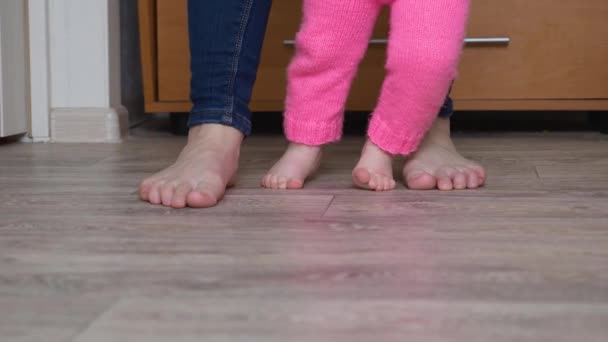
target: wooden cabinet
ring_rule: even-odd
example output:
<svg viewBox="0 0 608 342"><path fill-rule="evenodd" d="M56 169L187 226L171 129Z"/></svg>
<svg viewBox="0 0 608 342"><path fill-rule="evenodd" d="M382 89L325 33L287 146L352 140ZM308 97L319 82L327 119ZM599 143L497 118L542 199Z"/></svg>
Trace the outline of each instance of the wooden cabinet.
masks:
<svg viewBox="0 0 608 342"><path fill-rule="evenodd" d="M490 0L473 2L468 34L469 38L509 38L509 43L467 44L453 92L457 108L464 110L538 110L608 110L608 24L608 0L566 0L558 2L550 0ZM162 111L176 112L189 110L189 63L186 0L139 0L142 54L147 112ZM293 46L285 42L293 39L299 26L301 1L274 1L262 56L262 60L251 106L254 111L282 111L285 93L286 67L293 53ZM371 44L365 59L361 65L348 102L348 110L370 110L374 107L384 75L385 45ZM379 20L374 35L379 40L385 39L388 31L387 14L386 10Z"/></svg>

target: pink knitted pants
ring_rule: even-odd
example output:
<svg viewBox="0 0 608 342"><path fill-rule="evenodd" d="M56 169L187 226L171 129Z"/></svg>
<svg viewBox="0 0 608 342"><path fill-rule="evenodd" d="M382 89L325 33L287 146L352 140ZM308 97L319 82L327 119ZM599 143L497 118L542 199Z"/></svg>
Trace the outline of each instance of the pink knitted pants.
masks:
<svg viewBox="0 0 608 342"><path fill-rule="evenodd" d="M376 20L383 5L388 4L391 8L391 26L387 51L386 76L378 103L369 125L368 135L372 142L388 153L406 155L415 150L430 127L444 101L456 72L464 37L469 5L469 0L304 0L303 22L296 39L296 54L288 68L288 88L285 117L285 133L289 141L309 145L319 145L339 140L341 136L345 103L358 66L366 51Z"/></svg>

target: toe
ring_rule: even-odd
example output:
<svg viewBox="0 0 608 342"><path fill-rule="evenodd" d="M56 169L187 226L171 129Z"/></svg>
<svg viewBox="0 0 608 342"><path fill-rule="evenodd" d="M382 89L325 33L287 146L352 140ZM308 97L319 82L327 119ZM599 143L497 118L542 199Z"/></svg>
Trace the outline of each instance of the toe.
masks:
<svg viewBox="0 0 608 342"><path fill-rule="evenodd" d="M372 176L367 169L363 168L358 168L354 170L352 175L353 181L355 185L361 188L368 189L372 188L370 184L369 183L371 182Z"/></svg>
<svg viewBox="0 0 608 342"><path fill-rule="evenodd" d="M381 191L388 191L389 189L389 179L387 178L383 178L382 180L382 184Z"/></svg>
<svg viewBox="0 0 608 342"><path fill-rule="evenodd" d="M150 189L148 197L149 197L149 202L156 205L161 204L161 195L160 190L162 186L162 185L163 184L160 182L153 184Z"/></svg>
<svg viewBox="0 0 608 342"><path fill-rule="evenodd" d="M375 185L374 189L377 191L385 191L385 182L387 178L387 177L381 174L376 174L375 177Z"/></svg>
<svg viewBox="0 0 608 342"><path fill-rule="evenodd" d="M458 172L455 168L445 167L438 170L437 175L437 189L445 191L450 191L455 188L454 179Z"/></svg>
<svg viewBox="0 0 608 342"><path fill-rule="evenodd" d="M287 182L287 189L302 189L303 187L303 182L299 180L291 179Z"/></svg>
<svg viewBox="0 0 608 342"><path fill-rule="evenodd" d="M192 185L186 183L182 183L177 186L176 185L171 204L172 207L177 209L186 207L187 203L186 199L188 194L192 189Z"/></svg>
<svg viewBox="0 0 608 342"><path fill-rule="evenodd" d="M394 187L393 185L392 187L392 182L394 182L391 178L387 177L386 176L384 183L384 191L389 191L393 189Z"/></svg>
<svg viewBox="0 0 608 342"><path fill-rule="evenodd" d="M477 174L474 170L468 170L467 173L467 188L471 189L475 189L479 187L479 180Z"/></svg>
<svg viewBox="0 0 608 342"><path fill-rule="evenodd" d="M454 188L457 190L461 190L466 189L467 185L467 181L466 174L463 172L458 172L453 176L453 180Z"/></svg>
<svg viewBox="0 0 608 342"><path fill-rule="evenodd" d="M270 178L270 187L273 189L278 189L278 176L273 174Z"/></svg>
<svg viewBox="0 0 608 342"><path fill-rule="evenodd" d="M380 175L379 175L377 179L376 191L385 191L385 190L386 182L385 184L386 179L384 176Z"/></svg>
<svg viewBox="0 0 608 342"><path fill-rule="evenodd" d="M154 183L154 179L148 178L141 182L139 186L139 195L142 200L147 201L149 200L149 194L152 187Z"/></svg>
<svg viewBox="0 0 608 342"><path fill-rule="evenodd" d="M368 185L370 189L377 190L378 182L378 177L377 175L372 173L370 179L368 183Z"/></svg>
<svg viewBox="0 0 608 342"><path fill-rule="evenodd" d="M189 207L198 208L206 208L214 206L218 203L218 197L204 186L199 185L192 191L187 194L186 198L186 202Z"/></svg>
<svg viewBox="0 0 608 342"><path fill-rule="evenodd" d="M439 176L437 179L437 186L439 190L445 191L449 191L453 190L453 186L452 179L448 176Z"/></svg>
<svg viewBox="0 0 608 342"><path fill-rule="evenodd" d="M266 188L271 188L271 180L272 174L269 174L265 175L262 181L262 185Z"/></svg>
<svg viewBox="0 0 608 342"><path fill-rule="evenodd" d="M279 176L281 177L278 177L278 188L281 189L287 189L287 178L283 176Z"/></svg>
<svg viewBox="0 0 608 342"><path fill-rule="evenodd" d="M437 179L432 175L426 172L421 170L416 170L418 171L413 171L408 173L404 176L407 187L414 190L431 190L437 188Z"/></svg>
<svg viewBox="0 0 608 342"><path fill-rule="evenodd" d="M267 182L268 174L267 174L263 176L260 182L260 186L263 187L267 187Z"/></svg>
<svg viewBox="0 0 608 342"><path fill-rule="evenodd" d="M199 183L192 191L187 194L186 201L188 206L196 208L206 208L214 206L221 200L224 195L226 188L225 184L219 179L215 179L213 180L206 180Z"/></svg>
<svg viewBox="0 0 608 342"><path fill-rule="evenodd" d="M272 187L272 176L273 176L272 174L268 174L266 177L266 181L265 179L266 184L266 188L267 188L271 189Z"/></svg>
<svg viewBox="0 0 608 342"><path fill-rule="evenodd" d="M486 177L487 177L485 169L481 166L477 166L473 168L477 176L479 186L483 186L485 183Z"/></svg>
<svg viewBox="0 0 608 342"><path fill-rule="evenodd" d="M218 199L211 194L206 192L200 191L191 191L187 196L186 203L187 201L188 206L195 208L206 208L214 206L218 203Z"/></svg>
<svg viewBox="0 0 608 342"><path fill-rule="evenodd" d="M161 196L161 201L164 206L171 206L173 196L175 189L175 184L171 183L165 183L161 188L160 192Z"/></svg>

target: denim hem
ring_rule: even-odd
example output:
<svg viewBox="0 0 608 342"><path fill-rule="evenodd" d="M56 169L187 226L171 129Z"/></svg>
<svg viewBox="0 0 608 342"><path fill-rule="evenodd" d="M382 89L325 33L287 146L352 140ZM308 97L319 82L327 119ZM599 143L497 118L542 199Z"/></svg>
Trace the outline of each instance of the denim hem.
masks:
<svg viewBox="0 0 608 342"><path fill-rule="evenodd" d="M438 114L438 117L443 118L450 118L453 114L454 110L453 109L453 103L452 98L448 97L445 102L442 106Z"/></svg>
<svg viewBox="0 0 608 342"><path fill-rule="evenodd" d="M222 111L208 111L200 112L196 112L191 112L189 116L188 125L189 128L199 125L206 124L220 124L232 127L242 132L246 136L250 136L252 127L251 121L247 116L237 113L233 113Z"/></svg>

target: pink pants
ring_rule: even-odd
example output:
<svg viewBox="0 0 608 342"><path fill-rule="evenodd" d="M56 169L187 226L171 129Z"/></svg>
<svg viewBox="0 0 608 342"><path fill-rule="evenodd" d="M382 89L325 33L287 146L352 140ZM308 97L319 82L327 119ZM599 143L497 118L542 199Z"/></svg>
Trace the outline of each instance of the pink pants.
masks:
<svg viewBox="0 0 608 342"><path fill-rule="evenodd" d="M296 39L296 54L288 68L288 88L285 117L285 133L289 141L309 145L319 145L339 140L341 135L345 103L358 66L366 51L376 20L383 5L388 4L391 8L391 26L387 52L386 75L379 100L369 126L368 135L372 142L388 153L406 155L415 150L434 120L449 90L449 86L455 77L464 37L469 5L469 0L304 0L303 22Z"/></svg>

